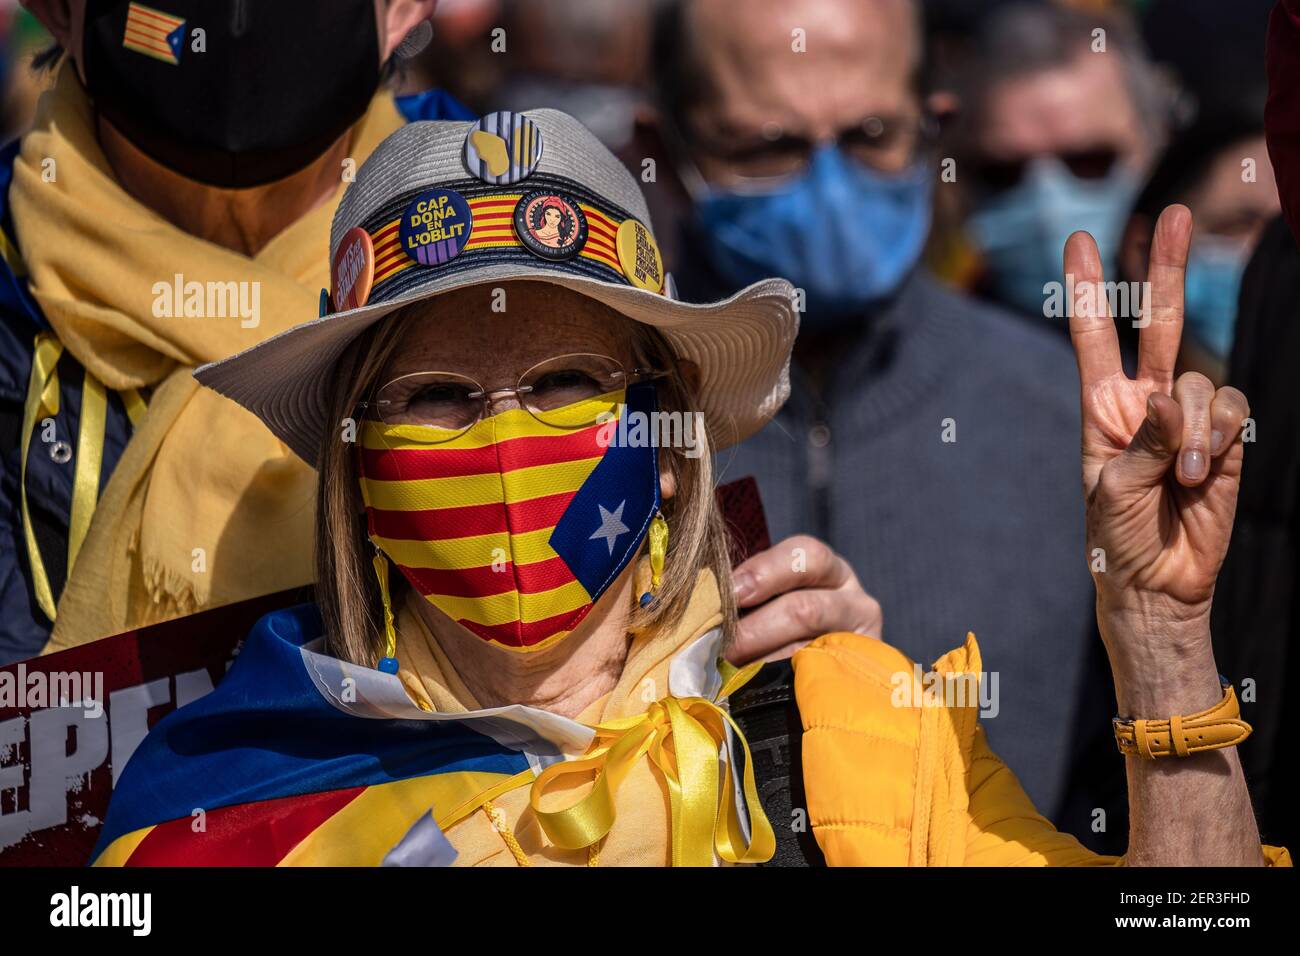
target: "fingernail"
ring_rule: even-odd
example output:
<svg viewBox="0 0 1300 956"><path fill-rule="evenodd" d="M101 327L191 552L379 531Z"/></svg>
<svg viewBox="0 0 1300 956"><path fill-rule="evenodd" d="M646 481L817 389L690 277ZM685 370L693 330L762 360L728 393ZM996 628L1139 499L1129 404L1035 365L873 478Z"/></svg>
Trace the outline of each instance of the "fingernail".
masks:
<svg viewBox="0 0 1300 956"><path fill-rule="evenodd" d="M1220 450L1224 441L1224 436L1221 431L1215 430L1211 434L1211 439L1210 448L1211 454L1217 454Z"/></svg>
<svg viewBox="0 0 1300 956"><path fill-rule="evenodd" d="M1186 477L1193 480L1198 480L1204 476L1206 467L1205 456L1200 450L1189 450L1184 453L1182 459L1183 472Z"/></svg>
<svg viewBox="0 0 1300 956"><path fill-rule="evenodd" d="M1148 419L1153 423L1158 423L1158 415L1152 397L1149 396L1146 403L1146 410Z"/></svg>
<svg viewBox="0 0 1300 956"><path fill-rule="evenodd" d="M745 600L754 593L755 585L752 575L747 572L742 571L737 573L733 576L733 591L736 600L741 601Z"/></svg>

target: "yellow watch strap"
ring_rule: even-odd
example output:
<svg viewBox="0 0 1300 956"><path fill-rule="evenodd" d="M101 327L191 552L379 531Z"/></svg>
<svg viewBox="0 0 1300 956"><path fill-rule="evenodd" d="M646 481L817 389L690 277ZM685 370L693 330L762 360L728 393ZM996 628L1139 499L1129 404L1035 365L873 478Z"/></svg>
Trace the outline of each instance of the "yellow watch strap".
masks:
<svg viewBox="0 0 1300 956"><path fill-rule="evenodd" d="M1211 708L1188 716L1174 716L1165 720L1114 718L1113 726L1117 744L1121 753L1127 756L1139 756L1151 759L1169 756L1184 757L1194 753L1237 745L1252 733L1251 725L1240 719L1239 705L1231 683L1220 681L1225 696Z"/></svg>

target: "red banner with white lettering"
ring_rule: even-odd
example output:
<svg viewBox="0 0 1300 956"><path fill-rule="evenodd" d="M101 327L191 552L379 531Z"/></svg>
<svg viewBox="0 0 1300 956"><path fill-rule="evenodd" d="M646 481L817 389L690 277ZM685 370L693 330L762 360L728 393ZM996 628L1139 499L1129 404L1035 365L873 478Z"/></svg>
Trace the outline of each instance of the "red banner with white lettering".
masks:
<svg viewBox="0 0 1300 956"><path fill-rule="evenodd" d="M311 599L310 589L288 591L129 632L53 654L0 668L0 866L79 866L86 863L96 841L114 783L136 746L162 716L210 691L232 661L241 640L264 613Z"/></svg>

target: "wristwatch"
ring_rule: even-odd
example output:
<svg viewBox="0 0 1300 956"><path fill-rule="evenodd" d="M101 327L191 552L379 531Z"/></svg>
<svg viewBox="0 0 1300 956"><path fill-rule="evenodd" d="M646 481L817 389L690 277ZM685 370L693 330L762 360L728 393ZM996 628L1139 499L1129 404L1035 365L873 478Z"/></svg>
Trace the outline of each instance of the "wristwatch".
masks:
<svg viewBox="0 0 1300 956"><path fill-rule="evenodd" d="M1220 675L1220 683L1225 695L1212 707L1192 715L1153 720L1117 717L1113 719L1113 728L1119 751L1126 756L1153 758L1172 756L1184 757L1199 752L1233 746L1245 740L1252 731L1251 725L1240 719L1240 709L1232 684Z"/></svg>

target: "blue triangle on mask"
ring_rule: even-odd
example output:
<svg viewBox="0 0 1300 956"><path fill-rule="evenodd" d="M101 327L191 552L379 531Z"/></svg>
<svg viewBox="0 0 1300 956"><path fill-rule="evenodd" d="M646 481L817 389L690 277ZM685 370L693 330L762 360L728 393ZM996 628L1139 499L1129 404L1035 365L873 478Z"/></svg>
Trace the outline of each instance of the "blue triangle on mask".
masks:
<svg viewBox="0 0 1300 956"><path fill-rule="evenodd" d="M655 384L646 382L629 386L623 415L628 416L628 429L615 432L616 437L590 476L579 489L550 535L549 543L595 602L635 555L660 504L659 478L653 413L658 409ZM637 435L634 425L639 418L644 424ZM638 440L622 441L624 437Z"/></svg>

